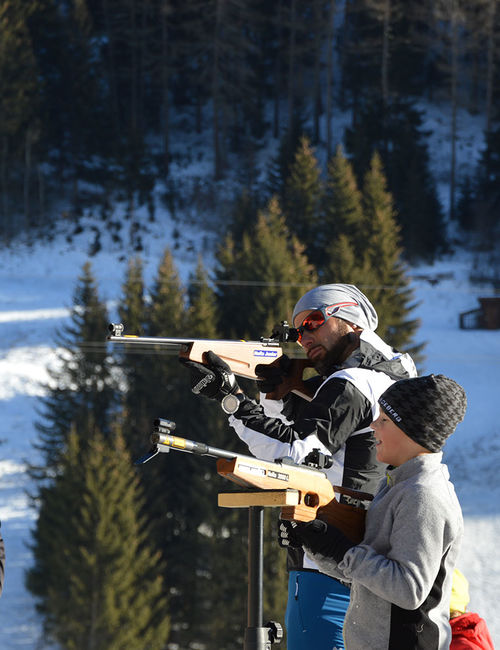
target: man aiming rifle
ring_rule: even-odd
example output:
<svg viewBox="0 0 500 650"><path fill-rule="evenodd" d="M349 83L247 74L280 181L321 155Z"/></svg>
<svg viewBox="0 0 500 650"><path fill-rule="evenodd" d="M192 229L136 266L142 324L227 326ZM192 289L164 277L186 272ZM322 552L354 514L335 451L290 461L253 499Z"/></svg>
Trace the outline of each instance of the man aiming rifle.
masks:
<svg viewBox="0 0 500 650"><path fill-rule="evenodd" d="M400 353L389 346L375 333L378 323L376 311L364 294L353 285L331 284L317 287L307 292L294 307L292 319L299 343L319 375L306 381L312 399L290 393L277 401L266 397L288 381L288 373L294 372L293 361L284 355L273 364L256 366L260 396L258 404L243 393L228 365L207 348L203 363L181 359L190 372L192 391L221 402L231 425L255 457L271 461L288 456L299 465L312 453L332 456L333 462L325 471L332 485L374 494L386 467L376 460L374 439L369 424L378 417L378 397L396 380L416 376L415 366L409 355ZM322 573L300 548L293 548L293 526L283 519L280 523L280 545L288 547L289 593L286 616L288 650L309 650L313 648L344 648L342 633L343 620L349 603L349 588L339 581ZM338 502L366 507L368 502L354 501L346 494L337 494Z"/></svg>

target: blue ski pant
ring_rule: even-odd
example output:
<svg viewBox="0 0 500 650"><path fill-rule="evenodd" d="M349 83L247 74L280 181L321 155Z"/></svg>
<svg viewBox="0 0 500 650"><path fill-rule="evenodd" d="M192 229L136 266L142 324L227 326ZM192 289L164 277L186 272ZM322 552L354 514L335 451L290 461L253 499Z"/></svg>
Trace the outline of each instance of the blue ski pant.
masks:
<svg viewBox="0 0 500 650"><path fill-rule="evenodd" d="M333 578L314 571L290 571L288 589L288 600L285 618L285 623L287 634L287 650L344 650L343 634L342 634L344 619L349 603L351 590Z"/></svg>

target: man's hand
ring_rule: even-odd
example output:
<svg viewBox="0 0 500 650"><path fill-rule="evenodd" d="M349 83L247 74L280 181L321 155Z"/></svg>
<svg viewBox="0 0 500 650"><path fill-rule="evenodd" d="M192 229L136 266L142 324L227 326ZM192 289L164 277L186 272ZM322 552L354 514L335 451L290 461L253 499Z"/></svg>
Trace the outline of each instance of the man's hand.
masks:
<svg viewBox="0 0 500 650"><path fill-rule="evenodd" d="M283 383L283 379L288 373L292 365L292 361L287 355L282 355L278 360L270 364L258 364L255 368L255 372L258 377L257 384L259 391L266 394L273 393L278 386Z"/></svg>
<svg viewBox="0 0 500 650"><path fill-rule="evenodd" d="M212 351L208 351L204 353L205 365L200 363L180 358L180 360L190 372L191 378L191 389L193 393L203 395L206 397L220 401L227 395L236 393L239 389L235 377L227 363Z"/></svg>

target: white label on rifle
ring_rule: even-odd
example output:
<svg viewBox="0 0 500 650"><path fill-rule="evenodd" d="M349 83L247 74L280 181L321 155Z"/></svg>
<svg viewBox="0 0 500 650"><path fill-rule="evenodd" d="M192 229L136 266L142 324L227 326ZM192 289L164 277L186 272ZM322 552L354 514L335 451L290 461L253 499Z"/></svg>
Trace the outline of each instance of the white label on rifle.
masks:
<svg viewBox="0 0 500 650"><path fill-rule="evenodd" d="M264 349L256 349L253 354L257 357L270 357L274 358L278 356L278 351L276 350Z"/></svg>
<svg viewBox="0 0 500 650"><path fill-rule="evenodd" d="M238 465L238 469L242 472L252 474L257 474L260 476L265 476L266 474L266 470L262 468L253 466L246 465L239 463Z"/></svg>
<svg viewBox="0 0 500 650"><path fill-rule="evenodd" d="M263 477L267 476L269 478L289 482L289 475L285 473L272 470L267 470L263 468L239 463L238 465L238 469L241 473L245 473L262 476Z"/></svg>
<svg viewBox="0 0 500 650"><path fill-rule="evenodd" d="M268 470L267 475L271 478L284 481L289 481L289 475L281 472L277 472L273 470Z"/></svg>

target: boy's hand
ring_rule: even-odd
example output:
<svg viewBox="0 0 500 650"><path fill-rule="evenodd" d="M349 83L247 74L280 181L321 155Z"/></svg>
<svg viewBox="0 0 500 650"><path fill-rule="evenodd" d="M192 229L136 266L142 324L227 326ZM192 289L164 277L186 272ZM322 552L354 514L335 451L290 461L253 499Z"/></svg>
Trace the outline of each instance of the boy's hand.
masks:
<svg viewBox="0 0 500 650"><path fill-rule="evenodd" d="M302 525L299 530L299 534L306 549L324 556L333 558L336 562L340 562L348 550L356 544L350 540L337 528L328 524L322 520L316 519L313 521Z"/></svg>
<svg viewBox="0 0 500 650"><path fill-rule="evenodd" d="M302 548L302 540L299 533L300 523L295 521L283 520L279 519L278 536L278 542L281 548Z"/></svg>

